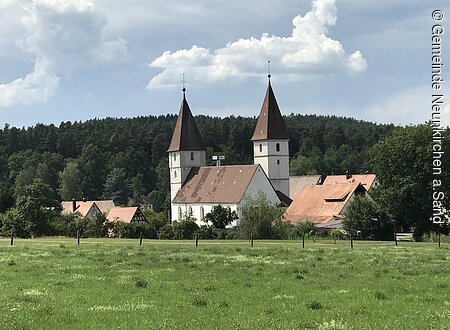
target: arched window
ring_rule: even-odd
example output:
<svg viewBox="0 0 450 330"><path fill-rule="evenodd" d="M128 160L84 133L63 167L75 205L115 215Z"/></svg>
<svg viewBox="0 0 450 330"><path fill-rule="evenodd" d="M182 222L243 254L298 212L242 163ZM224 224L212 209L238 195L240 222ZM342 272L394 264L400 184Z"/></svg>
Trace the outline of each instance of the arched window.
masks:
<svg viewBox="0 0 450 330"><path fill-rule="evenodd" d="M259 152L262 152L262 144L259 144Z"/></svg>
<svg viewBox="0 0 450 330"><path fill-rule="evenodd" d="M231 208L229 205L227 208L227 212L230 213L231 213Z"/></svg>
<svg viewBox="0 0 450 330"><path fill-rule="evenodd" d="M204 209L202 205L200 208L200 220L202 220L203 221L205 217L204 214Z"/></svg>
<svg viewBox="0 0 450 330"><path fill-rule="evenodd" d="M192 208L193 207L189 206L189 216L192 216L193 212Z"/></svg>
<svg viewBox="0 0 450 330"><path fill-rule="evenodd" d="M277 165L281 164L280 163L280 160L278 158L277 160Z"/></svg>
<svg viewBox="0 0 450 330"><path fill-rule="evenodd" d="M182 218L182 210L180 206L178 208L178 220L181 220Z"/></svg>
<svg viewBox="0 0 450 330"><path fill-rule="evenodd" d="M174 171L174 178L177 178L177 171Z"/></svg>
<svg viewBox="0 0 450 330"><path fill-rule="evenodd" d="M194 152L191 152L190 155L191 161L195 160L194 159Z"/></svg>
<svg viewBox="0 0 450 330"><path fill-rule="evenodd" d="M173 154L173 158L175 162L176 160L176 154Z"/></svg>
<svg viewBox="0 0 450 330"><path fill-rule="evenodd" d="M276 151L279 152L280 150L280 143L276 143Z"/></svg>

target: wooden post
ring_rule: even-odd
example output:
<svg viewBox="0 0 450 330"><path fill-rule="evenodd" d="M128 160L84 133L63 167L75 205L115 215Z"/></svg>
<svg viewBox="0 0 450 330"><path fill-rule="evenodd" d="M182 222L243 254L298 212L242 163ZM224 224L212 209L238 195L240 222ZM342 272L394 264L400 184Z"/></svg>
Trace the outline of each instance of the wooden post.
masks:
<svg viewBox="0 0 450 330"><path fill-rule="evenodd" d="M253 241L253 234L250 235L251 246L252 248L254 244Z"/></svg>
<svg viewBox="0 0 450 330"><path fill-rule="evenodd" d="M198 247L198 234L195 234L195 246Z"/></svg>
<svg viewBox="0 0 450 330"><path fill-rule="evenodd" d="M439 227L438 238L438 248L442 247L441 246L441 232Z"/></svg>
<svg viewBox="0 0 450 330"><path fill-rule="evenodd" d="M303 233L302 238L302 247L304 250L305 246L305 233Z"/></svg>
<svg viewBox="0 0 450 330"><path fill-rule="evenodd" d="M353 251L353 236L354 235L350 234L350 238L351 248Z"/></svg>
<svg viewBox="0 0 450 330"><path fill-rule="evenodd" d="M77 243L79 246L80 242L80 232L81 231L77 230Z"/></svg>
<svg viewBox="0 0 450 330"><path fill-rule="evenodd" d="M139 245L142 246L143 238L143 234L141 230L140 234L140 238Z"/></svg>
<svg viewBox="0 0 450 330"><path fill-rule="evenodd" d="M394 236L395 246L398 246L397 235L396 228L396 224L394 224Z"/></svg>
<svg viewBox="0 0 450 330"><path fill-rule="evenodd" d="M13 230L12 228L11 233L10 245L13 246L14 236L14 228Z"/></svg>

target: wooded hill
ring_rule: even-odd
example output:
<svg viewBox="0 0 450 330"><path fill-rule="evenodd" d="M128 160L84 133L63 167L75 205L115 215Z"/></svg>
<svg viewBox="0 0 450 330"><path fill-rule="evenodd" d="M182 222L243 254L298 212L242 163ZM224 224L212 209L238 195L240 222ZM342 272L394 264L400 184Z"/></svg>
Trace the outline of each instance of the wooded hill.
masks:
<svg viewBox="0 0 450 330"><path fill-rule="evenodd" d="M162 210L168 205L169 177L166 153L177 117L176 115L138 117L130 119L120 118L95 119L84 122L62 122L59 126L38 124L34 126L20 129L6 125L0 131L0 212L14 205L16 198L22 195L26 186L32 183L34 178L40 178L52 188L55 197L60 199L85 198L89 199L114 198L123 203L152 203L157 210ZM354 174L373 170L367 154L369 148L394 129L394 125L382 125L341 117L292 114L284 118L290 135L291 175L344 173L348 170ZM196 122L207 148L207 162L211 163L211 155L226 155L225 164L252 164L252 145L250 139L256 123L256 118L233 116L222 118L206 116L196 116Z"/></svg>

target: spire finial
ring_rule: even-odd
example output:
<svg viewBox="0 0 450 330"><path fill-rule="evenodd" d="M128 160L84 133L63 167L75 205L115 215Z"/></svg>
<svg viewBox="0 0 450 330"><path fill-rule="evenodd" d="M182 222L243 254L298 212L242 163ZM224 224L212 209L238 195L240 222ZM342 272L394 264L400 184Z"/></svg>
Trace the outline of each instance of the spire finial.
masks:
<svg viewBox="0 0 450 330"><path fill-rule="evenodd" d="M186 90L185 85L185 84L187 81L185 79L185 75L183 72L182 77L182 81L181 79L182 84L182 88L183 94L184 94Z"/></svg>
<svg viewBox="0 0 450 330"><path fill-rule="evenodd" d="M271 74L270 59L269 61L268 59L268 76L270 82Z"/></svg>

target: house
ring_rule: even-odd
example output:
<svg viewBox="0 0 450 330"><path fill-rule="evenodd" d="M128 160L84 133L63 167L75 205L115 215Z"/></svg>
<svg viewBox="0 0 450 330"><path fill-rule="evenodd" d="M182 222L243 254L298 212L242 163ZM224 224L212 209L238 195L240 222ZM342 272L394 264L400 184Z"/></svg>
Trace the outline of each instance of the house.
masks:
<svg viewBox="0 0 450 330"><path fill-rule="evenodd" d="M96 200L95 203L103 214L108 214L110 210L116 206L113 200L112 199L110 200Z"/></svg>
<svg viewBox="0 0 450 330"><path fill-rule="evenodd" d="M327 231L341 227L342 219L349 205L356 195L366 195L367 191L363 184L356 182L346 183L338 183L318 185L313 184L305 185L298 195L294 199L291 204L284 213L285 220L293 224L309 221L314 223L316 228L323 231Z"/></svg>
<svg viewBox="0 0 450 330"><path fill-rule="evenodd" d="M303 188L305 185L309 185L314 184L312 185L320 184L321 182L321 175L306 175L302 176L290 176L289 179L289 188L290 190L289 195L293 200Z"/></svg>
<svg viewBox="0 0 450 330"><path fill-rule="evenodd" d="M103 213L97 205L95 201L79 201L73 200L71 201L62 201L62 214L68 214L77 213L85 219L92 220L96 218L98 214Z"/></svg>
<svg viewBox="0 0 450 330"><path fill-rule="evenodd" d="M139 207L113 207L109 212L107 216L107 220L111 222L120 221L122 221L126 223L138 222L142 223L143 222L148 222L143 213L140 209Z"/></svg>
<svg viewBox="0 0 450 330"><path fill-rule="evenodd" d="M278 205L288 205L292 201L289 197L289 140L287 130L271 85L269 75L269 83L263 103L252 138L254 157L254 165L206 166L206 150L186 99L185 90L183 87L183 97L178 117L168 151L170 176L171 204L171 221L178 221L191 217L196 219L199 225L206 224L201 220L217 205L221 205L235 211L240 218L242 205L248 197L253 197L262 191L269 202ZM238 219L234 225L240 223Z"/></svg>
<svg viewBox="0 0 450 330"><path fill-rule="evenodd" d="M323 184L344 183L353 183L358 182L365 187L368 192L373 188L379 187L379 183L377 179L375 174L351 174L347 173L343 175L328 175L324 180Z"/></svg>

